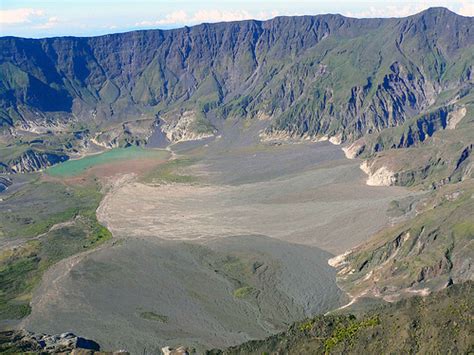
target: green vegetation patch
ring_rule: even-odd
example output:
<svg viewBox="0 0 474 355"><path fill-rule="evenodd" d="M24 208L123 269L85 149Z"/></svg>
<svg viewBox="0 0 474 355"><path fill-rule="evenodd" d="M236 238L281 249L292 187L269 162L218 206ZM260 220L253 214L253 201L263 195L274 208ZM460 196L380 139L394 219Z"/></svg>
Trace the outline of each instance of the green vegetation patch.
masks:
<svg viewBox="0 0 474 355"><path fill-rule="evenodd" d="M191 126L191 130L196 133L199 134L210 134L216 131L216 128L206 119L202 117L197 117L196 119Z"/></svg>
<svg viewBox="0 0 474 355"><path fill-rule="evenodd" d="M466 221L468 220L458 223L453 226L453 231L456 236L462 238L466 238L474 239L474 222L472 221Z"/></svg>
<svg viewBox="0 0 474 355"><path fill-rule="evenodd" d="M38 284L43 273L51 266L61 260L83 251L93 248L111 238L111 233L104 227L99 224L95 218L80 216L69 224L50 231L40 238L28 242L19 247L3 252L0 256L0 319L19 319L29 314L30 309L29 304L34 287Z"/></svg>
<svg viewBox="0 0 474 355"><path fill-rule="evenodd" d="M7 197L3 203L6 213L0 214L0 231L2 238L11 238L17 240L18 246L0 252L0 320L11 319L20 319L29 314L30 310L29 302L34 288L39 282L44 272L51 266L61 260L78 253L95 247L111 238L111 233L103 226L98 223L95 213L101 199L98 185L91 183L85 186L69 186L61 184L54 184L33 179L17 192Z"/></svg>
<svg viewBox="0 0 474 355"><path fill-rule="evenodd" d="M140 315L141 318L152 321L156 321L160 322L165 323L168 321L168 317L167 316L158 314L150 311L145 311L147 312L141 312Z"/></svg>
<svg viewBox="0 0 474 355"><path fill-rule="evenodd" d="M244 299L249 302L256 303L257 297L262 291L264 284L259 276L259 271L261 267L268 272L272 272L279 266L276 262L268 260L267 256L258 252L253 253L243 252L232 252L232 253L213 250L204 246L192 245L188 245L188 250L196 256L197 260L217 274L228 280L233 285L232 297L239 299ZM199 299L199 295L193 294L194 297ZM273 290L274 294L280 291ZM261 300L258 302L265 302Z"/></svg>
<svg viewBox="0 0 474 355"><path fill-rule="evenodd" d="M468 180L456 185L446 185L426 195L421 205L417 206L417 216L385 230L376 235L367 243L357 248L347 258L350 268L355 271L339 280L339 284L348 292L356 294L370 288L374 279L378 279L377 284L382 293L386 292L390 294L396 288L401 289L408 288L423 282L423 287L445 284L448 277L463 279L463 272L454 266L472 258L471 244L474 237L474 201L472 197L474 191L474 184ZM366 277L370 273L371 277Z"/></svg>
<svg viewBox="0 0 474 355"><path fill-rule="evenodd" d="M18 248L12 251L10 250L5 251L0 254L0 319L19 319L29 314L30 310L29 304L23 300L21 296L25 293L31 291L32 285L36 280L34 273L38 269L40 260L37 254L38 250L38 243L30 243L21 248Z"/></svg>
<svg viewBox="0 0 474 355"><path fill-rule="evenodd" d="M23 187L18 191L11 195L7 195L2 203L2 207L6 213L0 213L0 236L12 238L28 238L37 236L48 231L53 225L70 220L79 215L86 215L90 218L94 218L95 211L99 204L102 197L99 186L93 183L82 186L70 186L59 183L55 183L42 181L33 176L31 180Z"/></svg>
<svg viewBox="0 0 474 355"><path fill-rule="evenodd" d="M358 332L362 329L375 326L380 324L379 316L374 316L368 319L365 319L361 321L357 321L355 317L348 316L348 322L342 322L338 324L330 337L324 342L325 353L330 353L338 343L345 342L353 343Z"/></svg>
<svg viewBox="0 0 474 355"><path fill-rule="evenodd" d="M234 297L239 298L245 298L251 295L255 290L253 287L249 286L245 286L237 289L233 292Z"/></svg>
<svg viewBox="0 0 474 355"><path fill-rule="evenodd" d="M145 176L142 180L146 183L193 183L197 181L197 177L187 174L183 170L187 167L191 166L196 161L190 158L181 158L179 159L171 160L159 166L153 171Z"/></svg>
<svg viewBox="0 0 474 355"><path fill-rule="evenodd" d="M415 354L450 353L471 353L473 341L472 333L473 301L473 281L462 284L453 285L441 291L423 298L418 296L393 303L359 309L355 315L346 313L347 309L338 311L339 314L322 315L291 325L286 332L273 335L263 340L253 340L240 345L221 350L215 349L208 351L207 355L228 354L242 354L251 355L272 354L374 354L411 353Z"/></svg>

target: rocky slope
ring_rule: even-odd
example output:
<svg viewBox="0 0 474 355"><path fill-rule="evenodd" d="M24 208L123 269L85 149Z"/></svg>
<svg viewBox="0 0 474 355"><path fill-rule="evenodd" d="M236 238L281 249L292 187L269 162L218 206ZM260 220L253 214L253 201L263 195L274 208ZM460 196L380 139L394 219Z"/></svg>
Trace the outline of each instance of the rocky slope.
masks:
<svg viewBox="0 0 474 355"><path fill-rule="evenodd" d="M346 314L320 316L291 326L287 332L275 335L264 340L253 341L223 350L212 350L207 354L358 354L403 353L417 354L436 353L469 353L473 351L472 334L473 330L473 283L469 282L461 285L454 285L440 292L425 298L415 297L389 305L377 307L369 311L358 311L357 316Z"/></svg>
<svg viewBox="0 0 474 355"><path fill-rule="evenodd" d="M77 336L72 333L66 333L55 335L37 334L24 330L0 331L0 351L7 353L69 353L75 350L80 350L89 351L89 353L94 353L100 350L100 346L96 342Z"/></svg>
<svg viewBox="0 0 474 355"><path fill-rule="evenodd" d="M15 173L23 173L41 170L49 166L68 160L69 158L67 155L59 153L45 152L38 151L33 149L28 149L19 155L10 160L5 161L0 163L0 172Z"/></svg>
<svg viewBox="0 0 474 355"><path fill-rule="evenodd" d="M8 177L0 176L0 192L2 192L6 190L10 185L11 187L12 181Z"/></svg>
<svg viewBox="0 0 474 355"><path fill-rule="evenodd" d="M188 128L198 132L171 134L170 139L180 139L214 133L213 121L231 117L267 120L266 137L338 137L337 141L351 141L369 133L400 125L431 107L439 98L454 95L451 91L473 83L472 72L474 36L470 30L474 24L473 18L459 16L443 8L433 8L413 16L397 19L357 19L334 15L280 17L267 21L247 21L201 25L166 31L158 30L140 31L89 38L62 37L36 40L10 37L0 38L0 122L3 134L21 136L21 127L57 126L74 122L99 133L109 126L141 117L160 123L165 122L165 128L189 126L189 112L193 112L200 122ZM101 143L107 145L130 144L130 139L118 139L116 134L101 136ZM131 143L146 141L150 134L147 129L138 133Z"/></svg>
<svg viewBox="0 0 474 355"><path fill-rule="evenodd" d="M332 260L332 265L338 268L338 284L356 300L362 297L374 297L390 301L415 294L427 294L434 290L439 290L452 283L460 283L474 279L474 254L473 250L474 224L474 186L471 179L462 183L447 185L433 192L413 206L415 217L380 232L368 242ZM394 204L394 209L402 209L399 204Z"/></svg>
<svg viewBox="0 0 474 355"><path fill-rule="evenodd" d="M473 283L467 282L459 285L452 285L441 291L426 297L413 297L389 305L373 306L368 310L354 309L350 312L341 312L313 318L291 325L286 332L280 333L263 340L256 340L222 350L215 349L207 351L207 355L230 354L288 354L317 353L335 354L342 353L349 354L372 353L469 353L473 351L472 334L474 326L472 320L474 310ZM70 333L52 336L19 330L0 332L0 350L11 353L20 352L62 353L66 352L74 354L129 354L124 350L116 352L99 352L100 346L96 342L82 338ZM160 351L164 354L181 354L196 353L193 349L165 347Z"/></svg>
<svg viewBox="0 0 474 355"><path fill-rule="evenodd" d="M472 352L472 340L466 334L472 327L472 304L465 300L472 298L474 217L473 180L474 104L472 71L474 60L473 18L459 16L444 9L436 8L402 19L354 19L336 15L282 17L267 21L248 21L202 25L167 31L153 30L86 38L53 38L36 40L8 37L0 38L0 173L22 173L36 171L84 153L106 148L144 144L159 129L169 143L216 137L228 122L241 121L244 129L257 130L262 141L283 140L329 140L336 144L344 144L347 157L365 159L361 166L368 175L369 185L398 185L431 188L430 192L414 201L394 201L394 210L400 210L393 226L376 234L372 240L332 260L338 271L338 284L359 304L368 298L392 302L407 296L428 294L455 284L440 294L424 300L417 298L388 306L378 313L369 313L359 318L348 316L323 317L291 327L288 333L226 350L229 354L274 351L296 353L316 351L359 352L370 347L371 351ZM11 180L0 176L0 189L9 186ZM402 344L394 344L395 332L402 340Z"/></svg>
<svg viewBox="0 0 474 355"><path fill-rule="evenodd" d="M472 147L474 139L474 95L471 87L464 90L462 96L457 96L447 105L442 105L418 116L411 118L399 127L389 128L379 132L367 135L350 144L343 148L347 157L352 158L359 157L365 159L360 167L369 175L367 183L371 185L401 185L406 186L419 185L436 188L447 183L455 183L473 177Z"/></svg>
<svg viewBox="0 0 474 355"><path fill-rule="evenodd" d="M331 264L338 269L338 284L352 297L354 304L366 297L381 299L390 302L413 295L427 295L434 291L442 289L451 284L474 280L473 259L474 221L474 197L472 149L474 138L474 98L470 88L429 112L409 119L403 125L365 136L344 148L346 155L351 158L359 157L366 158L361 164L362 170L368 174L366 184L380 186L396 185L411 186L418 190L423 189L425 193L410 201L394 201L392 210L394 217L392 226L377 233L367 242L331 260Z"/></svg>

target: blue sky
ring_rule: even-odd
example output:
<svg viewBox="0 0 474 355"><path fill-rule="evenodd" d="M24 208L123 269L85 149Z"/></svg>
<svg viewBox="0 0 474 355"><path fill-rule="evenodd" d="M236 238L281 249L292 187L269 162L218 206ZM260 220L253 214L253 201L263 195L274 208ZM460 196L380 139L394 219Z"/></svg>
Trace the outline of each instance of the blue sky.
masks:
<svg viewBox="0 0 474 355"><path fill-rule="evenodd" d="M173 28L205 22L213 22L239 20L253 18L262 20L281 15L312 15L324 13L340 13L347 16L358 17L398 17L410 15L432 6L443 6L465 16L474 16L474 0L426 0L416 1L402 0L398 1L376 0L244 0L237 1L233 0L139 0L135 1L115 0L82 0L78 1L66 0L0 0L0 36L11 35L26 37L41 37L70 35L79 36L86 36L151 28Z"/></svg>

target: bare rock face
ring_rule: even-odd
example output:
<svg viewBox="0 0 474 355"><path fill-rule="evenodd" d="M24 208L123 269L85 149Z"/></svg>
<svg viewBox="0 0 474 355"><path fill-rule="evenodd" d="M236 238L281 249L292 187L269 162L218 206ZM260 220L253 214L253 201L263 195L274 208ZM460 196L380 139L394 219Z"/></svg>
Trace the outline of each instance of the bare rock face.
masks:
<svg viewBox="0 0 474 355"><path fill-rule="evenodd" d="M0 331L0 352L11 352L9 353L21 352L62 353L76 351L75 353L78 354L77 350L88 350L90 354L100 350L100 345L94 341L81 337L69 332L58 335L37 334L24 330Z"/></svg>
<svg viewBox="0 0 474 355"><path fill-rule="evenodd" d="M462 106L453 111L448 114L447 127L445 128L450 129L455 129L456 127L461 121L465 116L467 112L466 106Z"/></svg>
<svg viewBox="0 0 474 355"><path fill-rule="evenodd" d="M161 350L163 355L189 355L189 352L187 348L182 346L179 347L175 349L168 346L161 348Z"/></svg>
<svg viewBox="0 0 474 355"><path fill-rule="evenodd" d="M115 127L98 132L94 138L92 138L92 142L97 145L108 149L112 148L128 146L134 145L138 146L145 145L148 139L153 132L155 121L152 119L143 119L134 121L125 122Z"/></svg>
<svg viewBox="0 0 474 355"><path fill-rule="evenodd" d="M58 163L63 162L69 159L69 156L63 153L58 153L40 152L33 149L29 149L18 157L10 161L0 162L0 172L13 173L21 173L37 171Z"/></svg>
<svg viewBox="0 0 474 355"><path fill-rule="evenodd" d="M5 176L0 176L0 193L6 190L8 187L12 185L12 183L11 179Z"/></svg>
<svg viewBox="0 0 474 355"><path fill-rule="evenodd" d="M366 184L370 186L391 186L396 184L397 180L396 173L390 170L386 167L382 166L375 170L373 168L368 161L364 161L360 167L368 176L367 181L366 179Z"/></svg>
<svg viewBox="0 0 474 355"><path fill-rule="evenodd" d="M91 146L109 148L145 144L160 128L171 143L207 138L217 135L218 120L267 121L260 136L262 141L329 140L334 144L349 143L371 135L374 139L346 152L349 157L366 156L388 149L413 147L444 128L456 128L466 114L466 109L460 108L447 115L454 98L468 95L472 85L472 64L467 53L474 48L473 18L460 16L442 8L432 8L410 17L397 19L357 19L336 15L280 17L266 21L246 21L201 25L165 31L159 30L140 31L87 38L70 37L37 39L0 37L0 87L5 88L5 95L0 95L0 134L9 135L10 142L22 144L7 160L0 157L0 171L14 173L35 171L64 160ZM42 136L47 144L35 150L26 137ZM72 123L90 134L77 140L72 131ZM340 66L341 52L349 59ZM437 58L435 65L425 58ZM61 142L50 139L62 135Z"/></svg>
<svg viewBox="0 0 474 355"><path fill-rule="evenodd" d="M177 109L187 112L194 110L207 117L272 119L268 133L283 131L293 136L341 136L341 141L354 140L366 134L402 124L431 105L442 91L470 83L472 75L472 64L464 53L474 46L473 18L460 16L446 9L436 8L406 18L394 19L357 19L336 15L281 17L266 21L244 21L228 23L207 24L165 31L160 30L140 31L87 38L72 38L29 39L6 37L0 38L0 83L7 93L0 98L0 127L31 127L38 132L51 117L66 117L85 123L123 122L146 113L163 115ZM350 59L351 65L334 65L342 52ZM180 127L173 135L177 139L188 139ZM435 66L424 58L438 58ZM340 42L330 38L344 38Z"/></svg>
<svg viewBox="0 0 474 355"><path fill-rule="evenodd" d="M361 139L357 141L348 146L342 148L343 151L347 159L353 159L357 157L364 151L365 147L365 142Z"/></svg>
<svg viewBox="0 0 474 355"><path fill-rule="evenodd" d="M397 128L393 127L362 137L351 144L343 148L346 155L349 159L360 157L366 158L382 151L393 149L411 148L419 145L438 132L449 128L454 129L456 125L465 115L465 109L457 108L452 105L448 105L406 121Z"/></svg>
<svg viewBox="0 0 474 355"><path fill-rule="evenodd" d="M464 181L454 185L445 185L433 191L418 202L414 208L415 216L375 234L370 241L330 260L330 264L338 269L338 284L356 300L361 297L370 297L381 298L389 302L412 295L425 295L433 291L439 290L454 283L461 283L474 280L472 238L472 223L474 210L473 185L472 181Z"/></svg>
<svg viewBox="0 0 474 355"><path fill-rule="evenodd" d="M199 119L194 111L186 111L175 117L169 117L165 123L161 127L162 131L165 133L168 140L173 143L178 142L203 139L214 136L215 129L211 124L206 121Z"/></svg>

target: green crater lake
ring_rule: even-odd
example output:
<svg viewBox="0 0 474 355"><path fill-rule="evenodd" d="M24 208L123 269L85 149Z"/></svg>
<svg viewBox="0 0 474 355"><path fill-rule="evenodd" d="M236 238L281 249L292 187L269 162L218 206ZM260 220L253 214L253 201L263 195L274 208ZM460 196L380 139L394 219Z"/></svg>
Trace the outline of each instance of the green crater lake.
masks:
<svg viewBox="0 0 474 355"><path fill-rule="evenodd" d="M123 160L128 160L148 158L164 159L169 156L169 152L165 150L153 149L149 149L138 147L131 147L127 148L117 148L98 154L89 156L79 159L71 160L58 164L46 169L46 173L52 176L61 177L70 177L78 175L95 166Z"/></svg>

